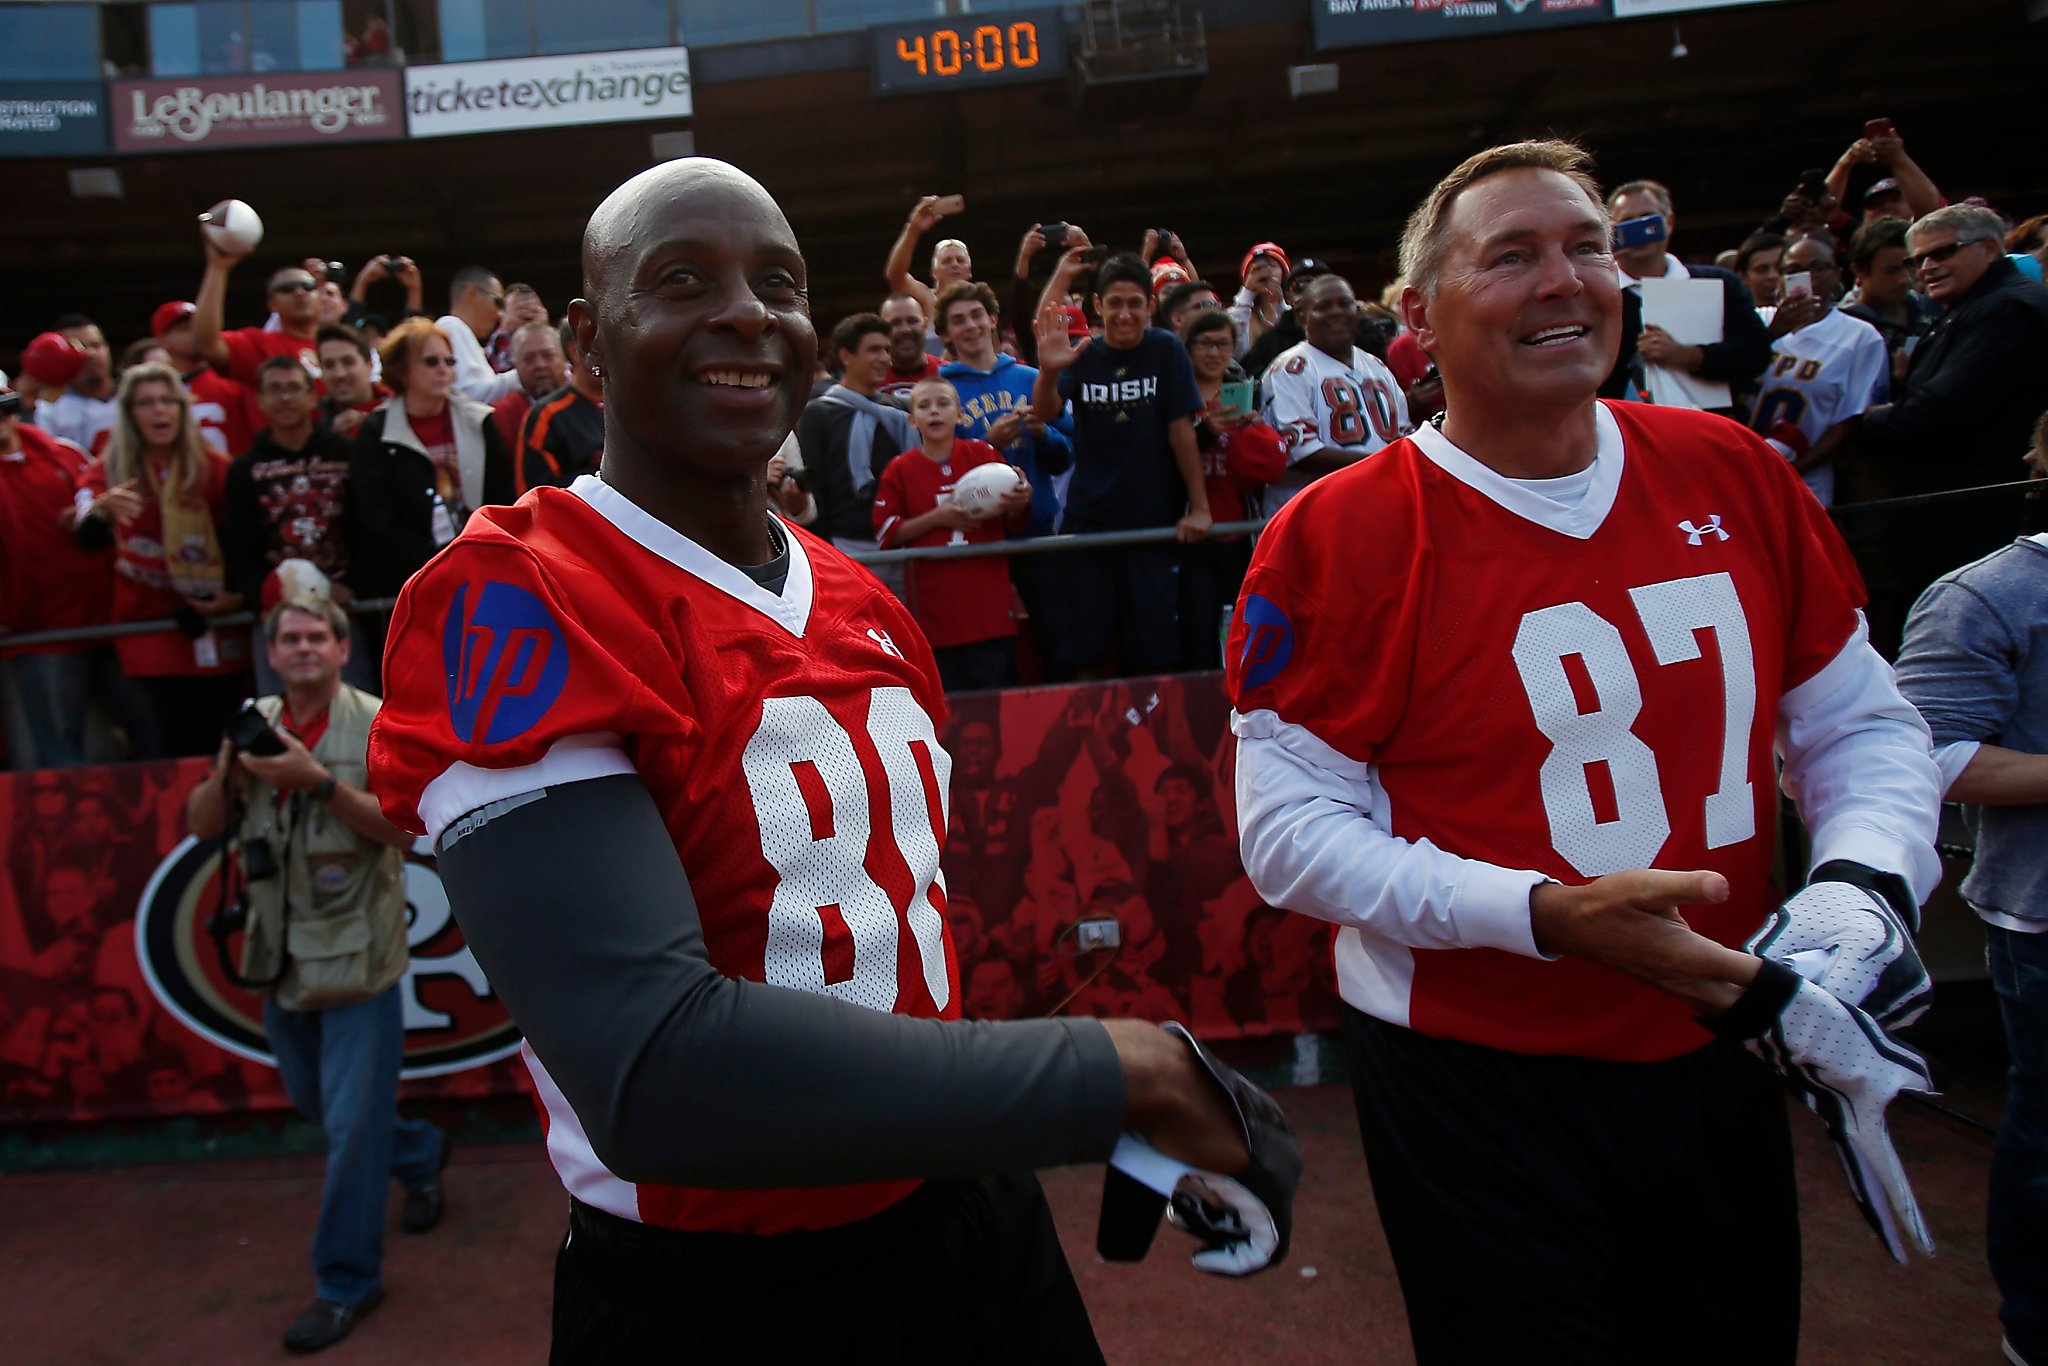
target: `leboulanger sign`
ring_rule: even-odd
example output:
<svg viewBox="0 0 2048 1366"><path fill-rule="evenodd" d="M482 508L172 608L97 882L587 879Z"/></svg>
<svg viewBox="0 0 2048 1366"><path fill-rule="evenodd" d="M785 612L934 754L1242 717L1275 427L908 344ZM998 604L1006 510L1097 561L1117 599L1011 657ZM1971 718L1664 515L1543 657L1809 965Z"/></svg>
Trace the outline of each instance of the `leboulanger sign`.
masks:
<svg viewBox="0 0 2048 1366"><path fill-rule="evenodd" d="M379 70L340 73L270 74L214 78L125 80L112 84L113 146L122 152L162 152L310 143L388 140L404 136L400 81L395 71Z"/></svg>
<svg viewBox="0 0 2048 1366"><path fill-rule="evenodd" d="M668 48L406 68L406 102L411 136L418 138L560 126L688 117L693 110L687 48Z"/></svg>
<svg viewBox="0 0 2048 1366"><path fill-rule="evenodd" d="M10 157L104 153L108 148L105 86L98 82L45 81L0 83L0 157Z"/></svg>
<svg viewBox="0 0 2048 1366"><path fill-rule="evenodd" d="M1311 0L1313 46L1319 50L1390 44L1550 28L1767 2L1763 0Z"/></svg>

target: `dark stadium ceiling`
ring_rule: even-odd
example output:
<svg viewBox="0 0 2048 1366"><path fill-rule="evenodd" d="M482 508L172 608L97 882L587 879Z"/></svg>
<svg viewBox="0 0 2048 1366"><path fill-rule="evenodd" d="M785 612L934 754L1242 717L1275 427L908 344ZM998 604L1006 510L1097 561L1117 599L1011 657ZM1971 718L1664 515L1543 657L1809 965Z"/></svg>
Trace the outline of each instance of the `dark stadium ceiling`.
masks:
<svg viewBox="0 0 2048 1366"><path fill-rule="evenodd" d="M1736 242L1809 167L1826 167L1872 115L1891 117L1922 164L1951 197L1978 193L2015 216L2048 209L2048 167L2034 130L2048 57L2048 23L2028 23L2020 0L1814 1L1695 13L1680 21L1687 57L1674 59L1671 21L1646 20L1522 35L1312 55L1304 21L1209 30L1208 73L1189 94L1159 87L1160 107L1102 110L1061 83L874 101L865 69L697 87L696 147L736 162L764 180L790 213L811 264L816 314L825 321L880 299L882 258L918 193L964 192L970 210L956 222L986 280L1006 278L1021 231L1035 219L1079 221L1101 241L1130 244L1151 224L1182 232L1204 271L1228 285L1249 242L1275 236L1294 253L1326 256L1370 287L1390 275L1390 247L1409 208L1439 173L1487 142L1554 131L1578 136L1597 152L1604 181L1653 175L1678 194L1677 250L1699 258ZM123 199L73 199L63 160L8 164L11 213L0 217L0 268L8 285L0 359L64 309L97 313L117 347L138 333L156 302L191 295L201 262L192 216L219 197L241 196L263 212L269 235L230 303L231 320L245 320L258 304L262 269L312 254L355 264L382 250L412 254L426 266L431 308L453 267L472 260L536 285L558 313L577 287L576 241L589 210L615 183L649 163L649 137L669 125L631 124L390 144L116 159ZM1317 59L1340 65L1339 92L1290 102L1285 68Z"/></svg>

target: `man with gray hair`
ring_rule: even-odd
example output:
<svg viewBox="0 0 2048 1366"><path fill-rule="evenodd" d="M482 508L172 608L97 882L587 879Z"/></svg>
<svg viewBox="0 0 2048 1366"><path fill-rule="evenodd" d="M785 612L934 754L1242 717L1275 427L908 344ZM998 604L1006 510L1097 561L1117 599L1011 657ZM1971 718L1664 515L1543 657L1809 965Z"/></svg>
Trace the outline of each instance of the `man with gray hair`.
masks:
<svg viewBox="0 0 2048 1366"><path fill-rule="evenodd" d="M2021 478L2015 454L2029 449L2033 425L2048 406L2048 289L2023 277L2004 254L2004 220L1985 207L1958 204L1939 209L1917 220L1907 232L1908 263L1917 273L1922 290L1945 310L1917 347L1895 403L1872 408L1858 419L1849 443L1887 494L1898 495L1962 490ZM2018 529L2020 501L2008 492L1945 499L1895 516L1881 554L1886 580L1873 583L1873 619L1883 645L1895 643L1906 606L1935 578L2008 543Z"/></svg>
<svg viewBox="0 0 2048 1366"><path fill-rule="evenodd" d="M1401 249L1403 319L1442 372L1447 415L1298 493L1257 545L1226 649L1243 867L1265 902L1339 925L1334 954L1357 1110L1377 1205L1403 1288L1418 1361L1792 1361L1797 1353L1800 1267L1797 1203L1785 1106L1770 1061L1830 1124L1866 1214L1898 1257L1929 1242L1881 1118L1899 1089L1928 1089L1924 1065L1886 1033L1924 1008L1926 981L1905 928L1940 876L1932 841L1940 794L1926 729L1864 637L1856 578L1827 516L1783 459L1738 425L1692 411L1596 400L1614 361L1624 308L1608 215L1577 146L1550 140L1494 147L1440 181L1410 220ZM1777 761L1814 841L1808 886L1782 904L1772 885ZM1897 978L1887 984L1838 972L1870 949ZM1784 960L1832 964L1808 981Z"/></svg>

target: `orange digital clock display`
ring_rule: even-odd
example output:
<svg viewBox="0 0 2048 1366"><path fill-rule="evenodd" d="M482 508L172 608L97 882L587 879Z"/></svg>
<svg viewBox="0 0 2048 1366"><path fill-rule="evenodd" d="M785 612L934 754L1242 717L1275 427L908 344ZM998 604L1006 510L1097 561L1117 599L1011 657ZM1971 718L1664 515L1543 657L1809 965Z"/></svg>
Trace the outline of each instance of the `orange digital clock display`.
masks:
<svg viewBox="0 0 2048 1366"><path fill-rule="evenodd" d="M1024 16L1005 16L999 21L953 25L899 24L872 28L875 94L888 95L935 88L1057 78L1065 74L1064 38L1057 9Z"/></svg>

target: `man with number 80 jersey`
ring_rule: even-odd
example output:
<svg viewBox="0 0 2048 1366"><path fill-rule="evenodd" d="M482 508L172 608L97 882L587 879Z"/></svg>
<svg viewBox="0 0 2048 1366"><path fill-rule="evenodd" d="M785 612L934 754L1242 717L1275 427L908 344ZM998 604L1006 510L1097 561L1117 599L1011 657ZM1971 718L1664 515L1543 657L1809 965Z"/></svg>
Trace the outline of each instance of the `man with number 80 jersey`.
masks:
<svg viewBox="0 0 2048 1366"><path fill-rule="evenodd" d="M606 390L604 472L479 513L400 595L386 657L388 695L370 746L374 788L394 823L430 835L466 942L522 1030L552 1163L571 1196L570 1231L557 1260L552 1361L617 1366L673 1361L1101 1361L1032 1168L1108 1157L1130 1138L1202 1173L1236 1175L1269 1194L1267 1260L1283 1248L1289 1180L1265 1179L1285 1147L1242 1118L1238 1098L1187 1041L1142 1021L963 1022L940 863L951 764L936 735L945 707L932 653L907 612L870 574L768 510L765 470L804 406L816 353L801 257L785 217L758 184L721 162L689 158L643 171L601 204L584 235L585 292L569 309L580 353Z"/></svg>
<svg viewBox="0 0 2048 1366"><path fill-rule="evenodd" d="M1342 276L1327 273L1310 281L1301 302L1306 338L1277 356L1262 378L1266 422L1280 432L1289 459L1286 473L1265 492L1265 510L1269 517L1310 482L1378 451L1407 432L1409 417L1402 388L1382 362L1355 344L1359 308L1352 288Z"/></svg>
<svg viewBox="0 0 2048 1366"><path fill-rule="evenodd" d="M1379 1208L1402 1281L1420 1362L1790 1361L1797 1342L1799 1240L1784 1103L1768 1068L1701 1025L1741 1003L1764 965L1740 948L1773 909L1774 744L1822 862L1847 859L1906 877L1924 897L1939 876L1931 843L1938 798L1925 729L1864 637L1857 574L1822 510L1783 459L1735 424L1703 413L1597 401L1617 345L1621 303L1607 216L1578 148L1552 141L1493 148L1453 171L1412 217L1403 245L1404 314L1446 383L1446 418L1309 487L1269 526L1247 575L1227 648L1243 862L1266 901L1339 924L1335 953L1357 1105Z"/></svg>

